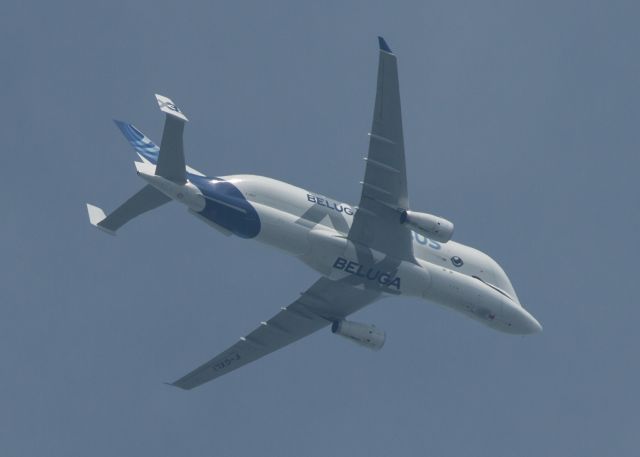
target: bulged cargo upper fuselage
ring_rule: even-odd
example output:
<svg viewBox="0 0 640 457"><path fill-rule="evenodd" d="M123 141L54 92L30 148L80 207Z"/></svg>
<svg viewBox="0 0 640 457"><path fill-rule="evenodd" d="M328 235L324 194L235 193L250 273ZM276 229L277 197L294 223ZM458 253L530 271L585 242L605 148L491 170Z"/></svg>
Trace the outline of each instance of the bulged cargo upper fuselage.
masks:
<svg viewBox="0 0 640 457"><path fill-rule="evenodd" d="M356 286L376 289L388 294L421 297L460 311L495 329L511 333L531 333L539 330L529 314L522 306L510 281L502 268L489 256L473 248L456 242L438 243L412 231L415 262L394 261L384 254L367 249L348 240L347 236L357 209L347 203L270 178L252 175L234 175L215 178L190 175L189 180L201 193L204 204L201 211L191 211L223 231L245 238L252 238L290 253L312 268L331 279L346 281Z"/></svg>

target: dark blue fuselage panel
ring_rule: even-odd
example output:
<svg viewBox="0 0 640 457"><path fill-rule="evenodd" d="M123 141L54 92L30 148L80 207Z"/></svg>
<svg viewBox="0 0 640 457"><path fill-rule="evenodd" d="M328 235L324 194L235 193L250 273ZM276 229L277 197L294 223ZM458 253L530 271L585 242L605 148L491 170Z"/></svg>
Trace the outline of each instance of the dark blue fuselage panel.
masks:
<svg viewBox="0 0 640 457"><path fill-rule="evenodd" d="M187 174L189 181L199 189L205 198L206 206L199 214L242 238L255 238L260 231L261 224L257 211L247 200L239 189L231 183L219 178L204 177L191 174Z"/></svg>

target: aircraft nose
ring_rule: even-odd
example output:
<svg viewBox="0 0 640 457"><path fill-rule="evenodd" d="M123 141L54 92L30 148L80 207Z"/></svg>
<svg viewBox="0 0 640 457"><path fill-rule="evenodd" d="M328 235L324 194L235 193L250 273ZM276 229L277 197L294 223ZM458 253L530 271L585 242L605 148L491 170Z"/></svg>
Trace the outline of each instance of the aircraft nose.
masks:
<svg viewBox="0 0 640 457"><path fill-rule="evenodd" d="M508 333L524 335L539 333L542 331L542 325L525 309L520 305L511 304L503 307L503 317L509 326L504 330Z"/></svg>
<svg viewBox="0 0 640 457"><path fill-rule="evenodd" d="M523 334L533 334L542 332L543 328L542 326L532 315L522 308L522 319L520 320L521 324L521 329Z"/></svg>
<svg viewBox="0 0 640 457"><path fill-rule="evenodd" d="M530 331L530 333L539 333L543 331L543 327L542 326L533 316L529 316L529 320L528 327Z"/></svg>

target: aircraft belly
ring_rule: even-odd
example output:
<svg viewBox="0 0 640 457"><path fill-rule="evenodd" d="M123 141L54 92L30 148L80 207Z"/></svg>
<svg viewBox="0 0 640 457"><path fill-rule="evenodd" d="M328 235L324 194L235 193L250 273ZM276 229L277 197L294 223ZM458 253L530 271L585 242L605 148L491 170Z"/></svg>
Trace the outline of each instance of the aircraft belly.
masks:
<svg viewBox="0 0 640 457"><path fill-rule="evenodd" d="M285 251L297 257L304 263L327 278L359 287L397 295L408 295L422 297L430 282L428 272L414 263L398 260L362 245L357 245L347 239L355 210L349 205L291 185L265 177L246 175L224 176L224 178L239 188L259 215L261 228L256 240Z"/></svg>
<svg viewBox="0 0 640 457"><path fill-rule="evenodd" d="M254 202L252 204L258 213L261 221L261 229L256 239L261 242L285 251L296 256L300 256L308 253L309 249L308 229L304 226L296 223L297 217L289 213L275 209L271 207Z"/></svg>
<svg viewBox="0 0 640 457"><path fill-rule="evenodd" d="M510 295L515 302L519 303L517 295L507 275L497 262L488 255L476 249L454 241L446 243L439 243L428 239L421 235L414 233L414 254L417 259L469 276L477 276L486 282L498 287Z"/></svg>
<svg viewBox="0 0 640 457"><path fill-rule="evenodd" d="M429 272L432 279L431 286L424 295L425 298L438 304L449 307L485 324L499 330L505 331L505 327L509 326L507 311L518 305L481 282L477 279L455 271L425 262L421 262Z"/></svg>
<svg viewBox="0 0 640 457"><path fill-rule="evenodd" d="M366 288L373 288L385 293L424 297L438 303L456 309L493 327L501 315L502 305L501 299L496 299L495 292L471 276L476 275L489 282L494 281L495 262L483 253L454 242L444 244L435 242L414 234L414 250L418 259L418 265L392 258L365 246L355 244L346 238L352 219L353 207L271 178L248 175L236 175L223 178L237 187L259 215L260 227L256 240L290 253L327 278Z"/></svg>
<svg viewBox="0 0 640 457"><path fill-rule="evenodd" d="M393 295L402 295L422 297L430 283L429 272L420 266L410 262L402 261L350 241L344 236L334 231L323 228L317 228L308 232L310 252L300 258L303 262L328 278L335 281L346 283L352 286Z"/></svg>

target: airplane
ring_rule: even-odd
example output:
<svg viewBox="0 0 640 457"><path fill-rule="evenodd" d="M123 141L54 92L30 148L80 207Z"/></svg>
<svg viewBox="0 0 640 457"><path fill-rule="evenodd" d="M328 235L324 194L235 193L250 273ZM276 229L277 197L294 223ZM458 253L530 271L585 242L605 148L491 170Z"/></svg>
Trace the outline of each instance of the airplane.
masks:
<svg viewBox="0 0 640 457"><path fill-rule="evenodd" d="M501 332L519 335L538 333L543 328L520 302L508 277L496 261L480 251L452 240L454 224L442 217L414 210L409 204L397 63L397 58L383 38L378 36L379 52L375 105L360 199L356 206L267 177L244 174L217 177L206 175L186 165L183 146L183 132L188 119L171 99L156 94L159 109L166 114L161 142L159 147L132 124L114 121L142 161L135 163L137 175L146 182L142 189L107 216L101 208L87 204L90 224L112 235L131 219L173 200L185 205L190 213L225 235L255 240L277 248L293 256L320 274L319 279L293 302L221 353L171 384L182 389L192 389L241 367L323 328L330 327L331 331L369 349L378 350L384 345L386 333L375 326L348 320L349 316L383 297L398 296L417 298L448 307Z"/></svg>

